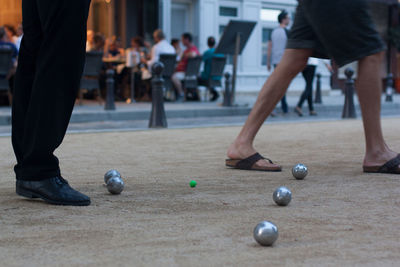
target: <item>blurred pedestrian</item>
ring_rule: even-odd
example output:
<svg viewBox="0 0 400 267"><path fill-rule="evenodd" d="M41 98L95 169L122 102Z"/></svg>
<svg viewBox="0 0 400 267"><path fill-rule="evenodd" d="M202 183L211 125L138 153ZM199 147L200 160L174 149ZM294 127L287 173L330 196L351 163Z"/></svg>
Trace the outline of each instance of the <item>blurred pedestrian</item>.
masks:
<svg viewBox="0 0 400 267"><path fill-rule="evenodd" d="M268 48L267 67L269 72L271 69L271 64L275 69L280 62L284 53L286 45L288 38L288 34L289 32L287 28L290 22L290 18L287 11L283 10L278 16L279 26L272 31L270 40L268 43ZM284 113L288 113L288 105L286 99L286 95L284 95L281 100L281 108Z"/></svg>
<svg viewBox="0 0 400 267"><path fill-rule="evenodd" d="M314 111L313 98L313 86L316 70L320 62L319 58L310 57L308 61L307 65L303 71L302 70L302 74L306 83L306 85L305 89L301 95L298 103L294 110L300 117L303 116L302 107L303 104L305 100L307 100L309 109L309 112L310 116L316 116L317 114L315 110ZM330 65L324 60L323 63L331 73L332 69Z"/></svg>

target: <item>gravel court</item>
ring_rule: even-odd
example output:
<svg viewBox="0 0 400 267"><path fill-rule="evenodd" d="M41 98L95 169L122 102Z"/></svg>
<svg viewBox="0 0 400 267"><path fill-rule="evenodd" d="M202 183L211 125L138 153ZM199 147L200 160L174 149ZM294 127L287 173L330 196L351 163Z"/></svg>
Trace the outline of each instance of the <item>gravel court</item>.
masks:
<svg viewBox="0 0 400 267"><path fill-rule="evenodd" d="M9 137L0 138L3 155L0 161L0 256L3 266L184 266L267 266L276 264L290 266L398 266L400 262L400 176L363 174L361 170L364 142L361 122L357 120L346 121L273 124L264 126L259 134L256 145L260 153L283 165L283 173L266 173L232 170L224 168L225 150L241 128L233 127L102 133L68 134L59 152L63 173L73 186L91 196L93 205L86 207L59 207L46 205L40 201L31 201L15 196L13 169L14 159ZM252 230L261 220L270 220L278 226L280 236L273 248L258 247L252 236ZM124 177L126 187L121 196L109 195L103 185L103 175L110 168L117 168ZM400 153L400 118L383 119L385 135L389 144ZM289 207L277 207L272 200L272 192L279 186L286 186L293 191L293 199ZM298 181L291 177L290 168L299 161L308 165L311 174L303 181ZM195 189L189 187L190 179L199 183Z"/></svg>

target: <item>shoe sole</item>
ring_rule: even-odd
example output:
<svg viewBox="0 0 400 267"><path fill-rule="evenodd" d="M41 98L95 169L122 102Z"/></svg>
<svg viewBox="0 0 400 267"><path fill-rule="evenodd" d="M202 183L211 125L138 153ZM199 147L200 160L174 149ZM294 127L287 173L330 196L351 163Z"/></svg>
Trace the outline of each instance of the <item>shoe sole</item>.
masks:
<svg viewBox="0 0 400 267"><path fill-rule="evenodd" d="M49 199L35 192L18 187L17 186L16 191L17 195L28 198L32 199L39 198L50 204L56 205L69 206L87 206L91 204L91 201L75 202L57 201Z"/></svg>

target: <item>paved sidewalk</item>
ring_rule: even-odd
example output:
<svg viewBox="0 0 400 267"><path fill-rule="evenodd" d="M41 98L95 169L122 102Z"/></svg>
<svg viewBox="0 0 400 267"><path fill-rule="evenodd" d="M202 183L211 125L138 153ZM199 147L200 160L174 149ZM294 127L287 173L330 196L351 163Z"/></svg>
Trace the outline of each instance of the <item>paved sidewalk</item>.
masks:
<svg viewBox="0 0 400 267"><path fill-rule="evenodd" d="M165 108L168 119L208 118L234 116L247 116L256 100L256 95L251 95L239 94L236 99L237 106L233 107L222 107L220 102L196 102L174 103L165 103ZM151 103L141 103L127 104L120 102L116 102L116 111L105 111L103 106L101 106L95 101L85 101L84 105L75 107L70 123L81 123L115 121L141 121L149 119L151 108ZM328 96L323 96L323 104L316 104L314 109L322 116L335 117L340 118L343 107L344 97L340 92L334 91ZM400 115L400 95L394 95L394 102L390 103L385 102L385 97L382 95L382 111L383 115ZM2 107L0 110L0 126L6 126L11 124L11 111L9 107ZM288 95L287 98L291 113L300 96ZM355 104L359 115L359 107L357 99L355 97ZM303 109L306 115L307 104L305 103ZM279 113L280 109L279 104L275 112Z"/></svg>

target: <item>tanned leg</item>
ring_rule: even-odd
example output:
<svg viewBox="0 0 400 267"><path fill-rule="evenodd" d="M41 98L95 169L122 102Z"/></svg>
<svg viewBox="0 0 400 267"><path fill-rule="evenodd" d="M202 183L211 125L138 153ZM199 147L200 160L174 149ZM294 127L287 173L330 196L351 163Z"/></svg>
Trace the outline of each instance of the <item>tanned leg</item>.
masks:
<svg viewBox="0 0 400 267"><path fill-rule="evenodd" d="M308 59L312 54L312 49L286 49L282 59L275 70L268 79L264 85L250 114L244 126L238 136L228 149L227 156L231 159L243 159L253 155L256 151L253 146L253 142L255 137L262 125L273 110L277 103L281 100L292 80L297 74L305 68ZM256 164L260 166L277 166L264 160L260 160Z"/></svg>
<svg viewBox="0 0 400 267"><path fill-rule="evenodd" d="M383 53L379 53L367 57L359 61L359 70L357 84L357 91L362 112L366 144L366 152L364 160L364 166L378 166L382 165L397 155L397 153L391 151L385 142L383 136L380 117L381 107L382 84L381 75L380 77Z"/></svg>
<svg viewBox="0 0 400 267"><path fill-rule="evenodd" d="M183 95L184 93L181 80L179 80L179 78L174 74L171 78L172 81L179 94L179 95Z"/></svg>

